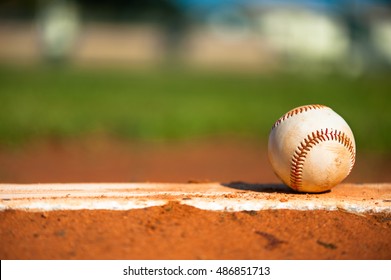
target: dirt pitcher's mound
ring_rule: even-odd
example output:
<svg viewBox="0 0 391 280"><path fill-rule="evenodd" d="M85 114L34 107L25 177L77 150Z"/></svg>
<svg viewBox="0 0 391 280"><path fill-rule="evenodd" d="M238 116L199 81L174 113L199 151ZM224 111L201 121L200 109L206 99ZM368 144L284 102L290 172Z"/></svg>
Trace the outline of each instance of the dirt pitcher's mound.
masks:
<svg viewBox="0 0 391 280"><path fill-rule="evenodd" d="M391 259L391 216L387 214L373 214L359 215L338 211L313 211L279 210L232 212L207 211L176 203L167 204L169 205L124 211L93 210L40 212L6 211L1 212L0 235L1 242L0 259Z"/></svg>
<svg viewBox="0 0 391 280"><path fill-rule="evenodd" d="M313 195L295 193L283 185L255 185L242 183L220 184L216 183L196 184L135 184L82 184L0 185L1 212L0 217L0 259L7 259L391 259L391 185L341 185L334 188L331 192Z"/></svg>

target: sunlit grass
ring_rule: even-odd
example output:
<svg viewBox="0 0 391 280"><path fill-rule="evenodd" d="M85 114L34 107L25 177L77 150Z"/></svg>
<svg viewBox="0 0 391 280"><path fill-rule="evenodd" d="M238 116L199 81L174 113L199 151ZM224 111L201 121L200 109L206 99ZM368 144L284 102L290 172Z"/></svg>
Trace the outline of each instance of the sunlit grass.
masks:
<svg viewBox="0 0 391 280"><path fill-rule="evenodd" d="M25 69L0 67L0 143L18 143L30 139L48 137L76 137L96 133L104 133L132 139L162 139L167 140L220 135L233 135L266 139L270 129L275 120L291 108L305 104L318 103L328 105L345 118L351 126L356 138L358 148L382 152L391 152L391 80L385 75L376 75L354 79L338 76L329 76L320 78L293 76L267 76L259 74L206 73L194 71L164 70L138 71L124 70L77 70L70 68L57 68L45 67Z"/></svg>

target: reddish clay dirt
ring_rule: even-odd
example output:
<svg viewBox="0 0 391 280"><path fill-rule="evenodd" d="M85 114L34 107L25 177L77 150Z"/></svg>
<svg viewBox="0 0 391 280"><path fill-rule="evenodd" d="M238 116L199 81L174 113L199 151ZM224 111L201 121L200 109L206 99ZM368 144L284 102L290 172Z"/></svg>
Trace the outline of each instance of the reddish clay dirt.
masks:
<svg viewBox="0 0 391 280"><path fill-rule="evenodd" d="M238 212L228 212L206 211L187 206L172 203L166 206L126 211L110 211L96 210L37 212L9 211L0 212L0 259L7 259L391 259L391 214L355 214L338 211L300 211L286 210ZM263 183L278 182L268 163L264 144L250 141L222 141L218 139L210 141L179 143L131 143L111 139L85 140L80 141L54 142L42 142L12 150L0 148L0 183L81 182L170 182L209 181L229 182L236 181ZM364 155L359 153L355 169L346 181L355 183L374 182L378 183L391 181L390 167L391 159Z"/></svg>
<svg viewBox="0 0 391 280"><path fill-rule="evenodd" d="M0 259L391 259L391 216L384 215L368 215L362 216L336 211L296 211L288 210L249 212L224 212L206 211L173 203L166 206L127 211L58 211L45 213L13 211L1 212L0 234L2 243L0 251Z"/></svg>
<svg viewBox="0 0 391 280"><path fill-rule="evenodd" d="M43 141L12 149L0 148L0 183L42 183L91 182L157 182L184 183L190 181L212 181L223 182L240 181L258 183L275 183L280 182L272 170L267 158L266 143L253 141L216 139L200 141L169 143L156 142L152 143L138 143L100 137L80 140L58 141ZM372 183L391 182L391 156L375 156L358 152L356 164L352 172L345 182L354 183Z"/></svg>

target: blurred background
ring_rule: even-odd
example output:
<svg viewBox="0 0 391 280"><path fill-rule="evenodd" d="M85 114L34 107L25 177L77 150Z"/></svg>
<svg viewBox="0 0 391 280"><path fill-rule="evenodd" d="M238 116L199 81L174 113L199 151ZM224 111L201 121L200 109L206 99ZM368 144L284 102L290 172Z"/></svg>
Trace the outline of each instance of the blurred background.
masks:
<svg viewBox="0 0 391 280"><path fill-rule="evenodd" d="M143 181L185 182L215 181L278 182L267 161L267 137L273 123L283 114L296 106L317 103L329 106L346 119L355 134L358 154L356 166L347 182L390 182L391 148L391 0L208 0L114 0L110 1L90 0L0 0L0 182L19 183L54 182L120 182Z"/></svg>

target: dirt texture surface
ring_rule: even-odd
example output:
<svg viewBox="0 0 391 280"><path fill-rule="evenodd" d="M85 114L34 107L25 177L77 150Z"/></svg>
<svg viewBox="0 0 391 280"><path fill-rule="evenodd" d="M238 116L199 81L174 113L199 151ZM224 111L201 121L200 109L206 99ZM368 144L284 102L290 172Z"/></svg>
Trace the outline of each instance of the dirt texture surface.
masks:
<svg viewBox="0 0 391 280"><path fill-rule="evenodd" d="M174 203L164 206L126 211L112 211L96 210L72 211L36 212L6 211L1 213L0 233L2 244L0 251L0 259L391 259L391 216L383 214L359 215L335 211L297 211L289 210L230 212L207 211Z"/></svg>
<svg viewBox="0 0 391 280"><path fill-rule="evenodd" d="M166 205L122 211L94 210L36 212L8 210L0 212L0 259L7 259L391 259L391 217L389 213L349 213L345 211L323 211L271 210L228 212L203 210L176 202L172 202ZM262 183L280 183L268 163L263 143L214 140L194 143L169 144L159 143L150 144L130 143L111 139L89 140L39 143L15 149L0 148L0 183L95 182L193 182L216 181L228 183L236 181ZM366 156L359 153L355 167L346 182L391 182L390 158L384 157Z"/></svg>

